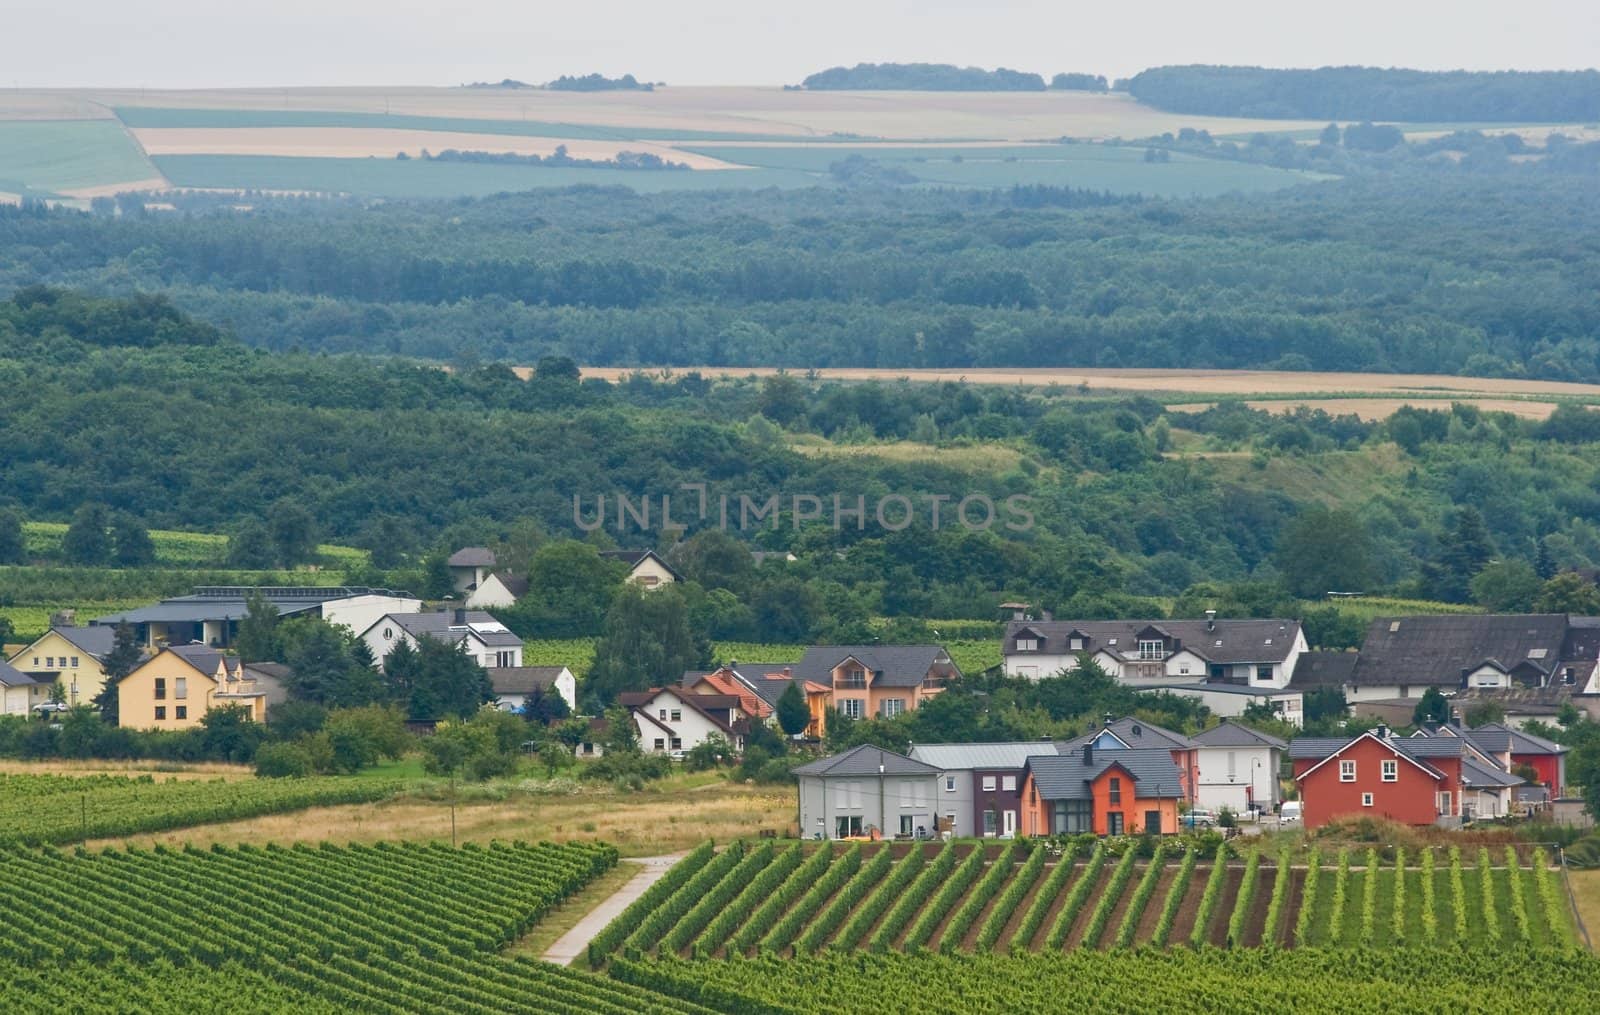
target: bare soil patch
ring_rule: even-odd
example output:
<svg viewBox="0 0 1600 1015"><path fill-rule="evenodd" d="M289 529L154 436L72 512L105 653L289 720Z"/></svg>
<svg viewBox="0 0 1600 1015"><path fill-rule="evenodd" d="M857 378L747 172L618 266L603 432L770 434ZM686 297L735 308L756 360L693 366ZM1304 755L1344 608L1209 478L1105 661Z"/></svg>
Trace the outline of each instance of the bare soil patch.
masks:
<svg viewBox="0 0 1600 1015"><path fill-rule="evenodd" d="M1180 865L1166 864L1155 889L1151 895L1145 909L1140 915L1133 940L1136 945L1148 943L1153 938L1167 899L1176 880Z"/></svg>
<svg viewBox="0 0 1600 1015"><path fill-rule="evenodd" d="M1086 932L1101 899L1114 875L1115 864L1105 863L1096 876L1096 881L1081 909L1076 916L1064 944L1065 949L1071 950L1083 946Z"/></svg>
<svg viewBox="0 0 1600 1015"><path fill-rule="evenodd" d="M1191 876L1168 938L1169 945L1188 941L1193 931L1199 908L1205 882L1210 877L1210 868L1197 866Z"/></svg>
<svg viewBox="0 0 1600 1015"><path fill-rule="evenodd" d="M1217 904L1211 918L1211 923L1206 932L1210 944L1219 947L1227 946L1228 927L1244 877L1244 869L1241 865L1228 868Z"/></svg>
<svg viewBox="0 0 1600 1015"><path fill-rule="evenodd" d="M1277 876L1276 868L1258 867L1256 874L1256 882L1244 924L1240 931L1244 940L1234 943L1239 946L1255 948L1261 945L1265 932L1266 915L1269 908L1273 881Z"/></svg>
<svg viewBox="0 0 1600 1015"><path fill-rule="evenodd" d="M1306 869L1296 868L1290 871L1289 895L1285 902L1282 918L1283 922L1278 932L1278 941L1284 947L1294 947L1297 943L1294 939L1294 932L1304 900L1303 894L1308 874Z"/></svg>

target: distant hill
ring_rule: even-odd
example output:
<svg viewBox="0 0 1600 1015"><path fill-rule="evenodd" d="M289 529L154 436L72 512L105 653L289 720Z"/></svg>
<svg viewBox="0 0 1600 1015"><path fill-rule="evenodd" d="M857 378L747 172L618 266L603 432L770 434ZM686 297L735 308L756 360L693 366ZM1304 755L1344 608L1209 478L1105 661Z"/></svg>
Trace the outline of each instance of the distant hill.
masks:
<svg viewBox="0 0 1600 1015"><path fill-rule="evenodd" d="M937 91L1044 91L1047 85L1041 75L1000 68L991 71L975 67L964 68L949 64L899 63L874 64L862 63L852 68L836 67L808 76L801 84L808 90L914 90Z"/></svg>
<svg viewBox="0 0 1600 1015"><path fill-rule="evenodd" d="M625 74L619 78L609 78L597 73L581 76L562 76L548 83L544 87L551 90L564 91L589 91L630 90L653 91L655 84L648 82L640 82L632 74Z"/></svg>
<svg viewBox="0 0 1600 1015"><path fill-rule="evenodd" d="M1191 65L1158 67L1141 72L1126 83L1127 91L1140 101L1163 110L1182 113L1259 118L1433 122L1575 122L1600 118L1600 73L1594 70L1534 72L1438 72L1360 67L1328 67L1316 69L1269 69L1256 67Z"/></svg>

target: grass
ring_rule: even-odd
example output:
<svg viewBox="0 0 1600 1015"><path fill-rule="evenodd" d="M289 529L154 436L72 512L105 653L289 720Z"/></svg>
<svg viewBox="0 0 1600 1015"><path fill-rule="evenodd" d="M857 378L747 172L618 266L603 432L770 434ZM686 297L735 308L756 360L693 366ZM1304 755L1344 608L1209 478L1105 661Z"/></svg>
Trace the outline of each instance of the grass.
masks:
<svg viewBox="0 0 1600 1015"><path fill-rule="evenodd" d="M224 567L227 558L228 536L224 534L168 530L150 530L149 534L154 547L158 565ZM67 523L30 521L23 524L25 552L29 558L59 558L63 538L68 527ZM364 565L369 556L367 551L351 547L324 544L317 547L317 552L327 566L344 567Z"/></svg>
<svg viewBox="0 0 1600 1015"><path fill-rule="evenodd" d="M610 868L545 914L529 933L508 947L503 954L509 957L522 957L538 960L564 935L600 904L627 884L642 869L636 864L622 862Z"/></svg>
<svg viewBox="0 0 1600 1015"><path fill-rule="evenodd" d="M965 472L989 475L997 475L1019 467L1024 457L1021 451L997 442L974 444L938 445L907 441L855 444L835 443L824 438L810 435L790 441L789 447L798 453L814 457L867 458L888 462L943 466Z"/></svg>
<svg viewBox="0 0 1600 1015"><path fill-rule="evenodd" d="M1600 930L1600 869L1593 870L1571 871L1569 876L1578 914L1593 939Z"/></svg>
<svg viewBox="0 0 1600 1015"><path fill-rule="evenodd" d="M631 171L388 159L303 158L275 156L170 155L154 157L152 161L175 187L333 193L404 199L447 198L580 185L628 187L640 192L810 186L818 182L800 173L776 170L668 171Z"/></svg>
<svg viewBox="0 0 1600 1015"><path fill-rule="evenodd" d="M75 120L71 121L22 121L0 122L0 190L29 195L44 196L70 190L147 180L159 174L118 122L98 120Z"/></svg>

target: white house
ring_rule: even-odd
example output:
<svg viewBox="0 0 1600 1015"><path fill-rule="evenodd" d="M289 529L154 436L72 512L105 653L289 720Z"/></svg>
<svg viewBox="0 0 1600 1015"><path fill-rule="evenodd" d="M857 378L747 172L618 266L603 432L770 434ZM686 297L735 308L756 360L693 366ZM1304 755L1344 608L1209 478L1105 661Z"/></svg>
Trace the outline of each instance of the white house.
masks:
<svg viewBox="0 0 1600 1015"><path fill-rule="evenodd" d="M414 613L422 608L422 601L409 593L363 587L283 587L199 586L189 595L173 597L152 605L92 619L91 626L132 625L141 645L152 647L197 643L221 649L233 645L240 620L246 615L248 599L258 594L271 604L280 619L295 617L316 617L360 634L386 614Z"/></svg>
<svg viewBox="0 0 1600 1015"><path fill-rule="evenodd" d="M576 709L575 677L566 666L523 667L489 667L488 671L497 707L505 711L519 712L523 707L527 696L536 688L557 693L572 711Z"/></svg>
<svg viewBox="0 0 1600 1015"><path fill-rule="evenodd" d="M601 557L620 561L629 567L626 580L647 589L653 589L682 580L682 576L663 559L652 550L612 550L599 552Z"/></svg>
<svg viewBox="0 0 1600 1015"><path fill-rule="evenodd" d="M496 562L496 555L486 547L475 546L458 549L447 559L446 566L451 578L452 587L458 592L467 592L476 588L494 569Z"/></svg>
<svg viewBox="0 0 1600 1015"><path fill-rule="evenodd" d="M734 752L742 752L749 722L736 695L695 694L675 685L642 692L626 692L619 696L620 705L629 709L638 731L640 746L645 753L674 754L691 750L714 736L720 736L729 742Z"/></svg>
<svg viewBox="0 0 1600 1015"><path fill-rule="evenodd" d="M416 648L420 637L429 637L455 645L464 644L467 655L486 668L522 667L523 663L523 644L521 639L488 613L459 608L449 612L388 614L381 617L359 635L366 643L380 668L389 654L401 640Z"/></svg>
<svg viewBox="0 0 1600 1015"><path fill-rule="evenodd" d="M1232 718L1242 717L1251 705L1263 704L1270 708L1277 718L1297 726L1304 726L1304 693L1298 689L1258 688L1219 683L1152 684L1141 689L1170 693L1198 700L1218 716Z"/></svg>
<svg viewBox="0 0 1600 1015"><path fill-rule="evenodd" d="M1280 764L1288 746L1284 741L1225 719L1218 725L1189 738L1199 745L1196 753L1198 772L1195 806L1216 811L1226 807L1236 813L1242 813L1254 802L1269 812L1280 799L1279 784Z"/></svg>
<svg viewBox="0 0 1600 1015"><path fill-rule="evenodd" d="M514 577L508 572L501 571L489 574L467 592L465 604L468 608L479 609L510 606L516 603L520 597L526 593L529 587L527 579Z"/></svg>
<svg viewBox="0 0 1600 1015"><path fill-rule="evenodd" d="M0 713L11 715L29 715L34 707L48 702L51 684L27 675L0 659Z"/></svg>

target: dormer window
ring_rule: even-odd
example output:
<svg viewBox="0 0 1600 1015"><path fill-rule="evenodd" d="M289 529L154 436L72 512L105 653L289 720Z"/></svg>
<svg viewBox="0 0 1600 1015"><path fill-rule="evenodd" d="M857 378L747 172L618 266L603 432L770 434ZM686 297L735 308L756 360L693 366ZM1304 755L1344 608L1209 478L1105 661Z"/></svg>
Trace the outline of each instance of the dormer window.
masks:
<svg viewBox="0 0 1600 1015"><path fill-rule="evenodd" d="M840 686L852 689L864 689L866 685L866 674L864 669L858 668L851 668L843 671L840 681Z"/></svg>
<svg viewBox="0 0 1600 1015"><path fill-rule="evenodd" d="M1069 648L1073 651L1082 651L1085 646L1083 638L1075 636L1069 639Z"/></svg>
<svg viewBox="0 0 1600 1015"><path fill-rule="evenodd" d="M1159 639L1140 639L1138 643L1138 655L1141 660L1161 660L1165 658L1165 649L1163 641Z"/></svg>
<svg viewBox="0 0 1600 1015"><path fill-rule="evenodd" d="M1563 674L1563 684L1569 686L1575 683L1575 671L1573 667L1565 667Z"/></svg>
<svg viewBox="0 0 1600 1015"><path fill-rule="evenodd" d="M1037 639L1032 637L1020 637L1016 639L1015 646L1016 650L1020 652L1027 652L1038 651Z"/></svg>

